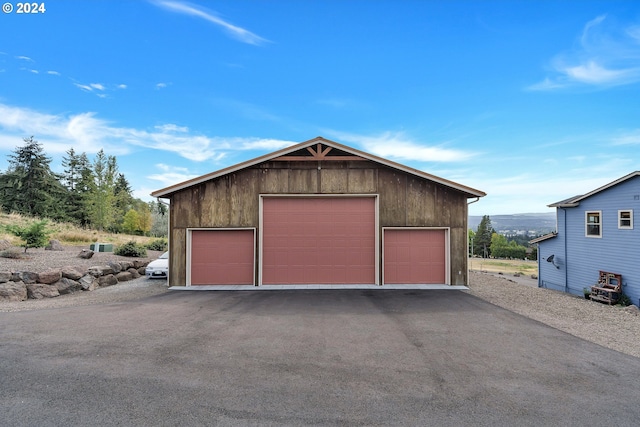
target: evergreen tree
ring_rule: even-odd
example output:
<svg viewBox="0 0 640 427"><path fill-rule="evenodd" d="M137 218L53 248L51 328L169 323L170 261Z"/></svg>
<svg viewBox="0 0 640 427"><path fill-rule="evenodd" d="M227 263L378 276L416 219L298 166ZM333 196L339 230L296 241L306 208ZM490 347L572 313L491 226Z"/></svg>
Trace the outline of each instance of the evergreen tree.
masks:
<svg viewBox="0 0 640 427"><path fill-rule="evenodd" d="M132 190L130 185L124 174L119 173L116 180L114 190L114 200L115 204L114 217L114 223L112 227L115 231L123 231L123 226L125 213L134 208L136 203L132 195Z"/></svg>
<svg viewBox="0 0 640 427"><path fill-rule="evenodd" d="M149 202L150 210L152 218L152 226L150 232L151 236L162 237L166 237L168 234L168 210L167 206L160 202L155 202L151 201L153 202Z"/></svg>
<svg viewBox="0 0 640 427"><path fill-rule="evenodd" d="M481 257L486 258L490 255L491 239L492 235L495 231L492 226L490 218L488 215L484 215L480 223L477 228L475 235L474 244L474 254L481 256Z"/></svg>
<svg viewBox="0 0 640 427"><path fill-rule="evenodd" d="M60 181L61 177L53 173L50 168L51 159L45 155L41 144L32 137L24 138L25 146L19 147L10 155L8 160L9 166L7 172L0 177L0 201L4 210L31 216L47 217L58 220L66 220L64 201L66 197L66 192Z"/></svg>
<svg viewBox="0 0 640 427"><path fill-rule="evenodd" d="M106 156L102 148L94 158L93 167L94 178L88 198L91 222L94 227L100 230L110 229L114 225L115 211L115 183L117 171L117 164L114 156Z"/></svg>

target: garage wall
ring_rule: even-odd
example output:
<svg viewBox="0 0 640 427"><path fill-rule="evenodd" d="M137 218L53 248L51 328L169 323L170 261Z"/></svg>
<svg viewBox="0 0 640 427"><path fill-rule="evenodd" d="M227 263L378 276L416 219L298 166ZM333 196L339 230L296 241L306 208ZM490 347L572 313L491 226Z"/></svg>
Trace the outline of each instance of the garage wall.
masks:
<svg viewBox="0 0 640 427"><path fill-rule="evenodd" d="M170 284L177 286L186 284L186 240L185 232L186 228L209 227L231 228L236 227L259 227L259 194L377 194L379 198L379 226L449 227L451 246L450 273L452 286L467 284L466 236L467 232L467 201L466 194L425 179L370 161L333 161L315 162L293 161L267 161L176 192L172 195L170 220L171 224L170 249L173 253L170 268Z"/></svg>

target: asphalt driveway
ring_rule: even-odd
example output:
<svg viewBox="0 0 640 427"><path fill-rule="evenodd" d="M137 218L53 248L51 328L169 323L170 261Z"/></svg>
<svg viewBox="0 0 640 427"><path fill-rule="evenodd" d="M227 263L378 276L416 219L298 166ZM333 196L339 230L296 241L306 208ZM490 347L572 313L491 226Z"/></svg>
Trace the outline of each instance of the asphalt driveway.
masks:
<svg viewBox="0 0 640 427"><path fill-rule="evenodd" d="M346 290L335 291L213 292L173 292L134 302L0 314L0 424L12 426L109 425L363 425L450 426L473 425L637 425L640 415L640 359L603 348L497 307L461 291L379 291Z"/></svg>

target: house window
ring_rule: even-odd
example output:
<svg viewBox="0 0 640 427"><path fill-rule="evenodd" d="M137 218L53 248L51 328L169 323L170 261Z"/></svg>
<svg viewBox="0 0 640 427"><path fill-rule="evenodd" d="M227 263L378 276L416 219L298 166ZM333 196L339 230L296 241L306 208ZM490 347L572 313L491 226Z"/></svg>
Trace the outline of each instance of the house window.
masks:
<svg viewBox="0 0 640 427"><path fill-rule="evenodd" d="M631 210L619 210L618 213L618 228L621 229L633 229L633 211Z"/></svg>
<svg viewBox="0 0 640 427"><path fill-rule="evenodd" d="M589 212L585 212L586 220L585 224L586 228L585 232L587 237L602 237L601 224L602 211L590 211Z"/></svg>

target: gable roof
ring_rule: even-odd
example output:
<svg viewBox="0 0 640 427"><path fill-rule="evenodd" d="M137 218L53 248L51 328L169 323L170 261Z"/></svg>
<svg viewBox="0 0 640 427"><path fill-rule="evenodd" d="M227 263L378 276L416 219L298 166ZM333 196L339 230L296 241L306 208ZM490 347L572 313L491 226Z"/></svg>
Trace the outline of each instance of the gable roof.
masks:
<svg viewBox="0 0 640 427"><path fill-rule="evenodd" d="M635 171L616 180L592 191L583 195L576 196L548 205L548 207L553 207L568 208L575 207L579 206L580 202L581 201L596 194L606 190L630 179L635 177L640 176L640 171Z"/></svg>
<svg viewBox="0 0 640 427"><path fill-rule="evenodd" d="M284 156L306 149L313 153L312 148L320 144L324 145L349 154L349 158L361 160L369 160L443 185L461 192L467 194L467 198L480 197L486 196L486 193L479 190L456 183L386 159L331 141L319 136L313 139L234 165L152 192L151 196L158 198L164 198L169 197L174 193L195 185L220 177L233 172ZM319 160L330 158L338 159L341 156L325 156L329 149L324 152L320 153L316 153Z"/></svg>

